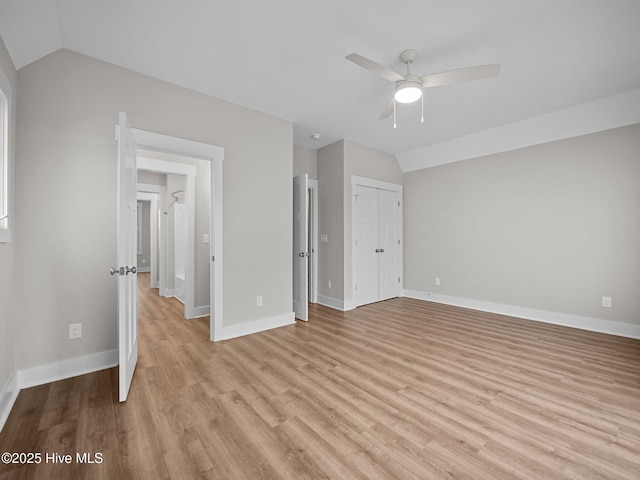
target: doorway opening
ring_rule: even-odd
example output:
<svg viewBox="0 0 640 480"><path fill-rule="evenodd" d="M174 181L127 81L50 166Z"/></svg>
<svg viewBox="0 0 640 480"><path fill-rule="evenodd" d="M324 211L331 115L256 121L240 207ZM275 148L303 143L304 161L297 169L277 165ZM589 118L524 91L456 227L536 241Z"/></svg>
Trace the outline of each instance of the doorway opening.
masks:
<svg viewBox="0 0 640 480"><path fill-rule="evenodd" d="M114 130L117 143L117 185L116 246L117 266L110 269L111 275L118 275L117 288L117 309L119 376L119 398L121 402L126 401L137 362L138 354L137 331L137 254L140 250L137 241L137 231L141 228L137 221L137 169L187 176L184 191L187 207L188 240L186 248L187 254L185 265L185 317L192 318L195 307L195 261L191 251L195 249L193 237L195 188L194 174L170 161L142 157L138 160L140 149L166 155L183 155L194 158L200 158L209 162L209 178L205 179L210 187L210 222L206 239L209 246L206 262L209 266L209 320L210 339L214 341L222 339L222 164L224 149L215 146L131 128L126 112L121 111L118 116L119 122Z"/></svg>
<svg viewBox="0 0 640 480"><path fill-rule="evenodd" d="M154 285L156 278L160 296L177 296L184 304L184 318L210 316L210 340L217 341L222 338L222 164L225 149L217 146L140 130L133 129L137 144L137 169L143 173L138 180L143 194L151 194L156 201L156 207L152 216L156 218L157 244L157 255L156 276L152 272L150 284ZM177 211L181 217L178 221L179 231L183 231L186 223L187 235L176 242L175 217ZM176 243L179 243L180 258L185 260L178 262L178 278L175 271ZM156 180L149 183L150 174L156 175ZM176 277L178 281L180 291L176 293ZM166 180L158 180L157 175L165 176ZM173 258L173 263L166 261Z"/></svg>
<svg viewBox="0 0 640 480"><path fill-rule="evenodd" d="M292 261L293 275L292 306L296 319L308 321L308 303L317 303L317 245L318 217L317 213L318 197L318 182L314 180L308 180L308 174L293 177L293 257Z"/></svg>
<svg viewBox="0 0 640 480"><path fill-rule="evenodd" d="M164 245L163 252L155 251L148 256L157 259L165 275L158 276L160 295L178 299L184 306L184 317L188 319L206 316L210 314L209 257L210 215L210 162L203 160L138 149L138 178L146 183L138 182L138 196L139 200L146 195L155 195L151 190L164 190L163 199L153 213L156 218L160 217L155 229L150 233L150 237L160 239L154 243ZM147 246L143 241L140 247L142 251L151 250L150 241ZM142 221L146 220L143 202ZM151 231L150 222L145 226ZM145 239L146 227L141 238ZM150 284L156 278L152 274ZM144 254L139 259L145 261Z"/></svg>

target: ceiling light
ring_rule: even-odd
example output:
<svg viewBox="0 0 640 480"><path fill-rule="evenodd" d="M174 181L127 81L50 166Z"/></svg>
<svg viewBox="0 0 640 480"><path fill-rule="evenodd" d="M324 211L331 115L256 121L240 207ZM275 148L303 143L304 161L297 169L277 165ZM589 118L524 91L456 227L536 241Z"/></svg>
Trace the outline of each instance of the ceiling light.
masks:
<svg viewBox="0 0 640 480"><path fill-rule="evenodd" d="M315 133L311 135L310 134L310 138L312 138L314 140L319 140L320 138L320 134L316 133Z"/></svg>
<svg viewBox="0 0 640 480"><path fill-rule="evenodd" d="M396 88L394 97L397 102L402 103L411 103L421 98L422 94L422 83L415 81L405 81L403 82L399 82Z"/></svg>

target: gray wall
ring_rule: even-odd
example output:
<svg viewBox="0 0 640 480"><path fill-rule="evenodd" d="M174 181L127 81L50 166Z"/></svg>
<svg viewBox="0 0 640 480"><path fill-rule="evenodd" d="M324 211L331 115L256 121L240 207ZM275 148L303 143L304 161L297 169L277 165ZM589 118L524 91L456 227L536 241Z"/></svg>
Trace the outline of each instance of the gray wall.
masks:
<svg viewBox="0 0 640 480"><path fill-rule="evenodd" d="M346 140L342 140L318 150L317 159L319 202L319 234L328 234L328 243L319 242L319 295L346 302L352 301L351 208L351 176L354 175L402 185L403 177L395 156ZM327 280L332 280L332 289L327 288Z"/></svg>
<svg viewBox="0 0 640 480"><path fill-rule="evenodd" d="M317 150L318 192L318 222L319 236L327 235L328 242L318 241L318 295L339 300L344 300L344 198L343 194L344 174L344 142L340 141ZM331 289L326 285L329 280L332 284Z"/></svg>
<svg viewBox="0 0 640 480"><path fill-rule="evenodd" d="M10 243L0 243L0 393L9 379L15 367L14 330L16 321L15 312L14 268L16 240L15 223L10 226L13 237ZM15 162L15 137L17 85L17 73L3 42L0 37L0 68L11 85L13 101L10 112L9 125L9 164L10 186L14 185L13 181ZM10 188L10 222L14 221L15 211L15 188ZM4 400L0 397L0 403Z"/></svg>
<svg viewBox="0 0 640 480"><path fill-rule="evenodd" d="M155 185L166 186L166 175L164 174L146 171L142 170L137 170L137 183ZM138 149L138 155L149 156L150 152L142 149Z"/></svg>
<svg viewBox="0 0 640 480"><path fill-rule="evenodd" d="M410 173L404 175L405 217L405 288L620 322L640 324L640 129L640 124ZM613 308L601 308L601 296L612 296ZM436 276L441 278L441 286L433 285Z"/></svg>
<svg viewBox="0 0 640 480"><path fill-rule="evenodd" d="M309 175L309 179L317 180L317 151L318 150L298 145L293 145L293 176L301 175L305 173Z"/></svg>
<svg viewBox="0 0 640 480"><path fill-rule="evenodd" d="M224 147L224 267L223 318L225 326L275 316L291 314L292 184L292 123L285 121L120 68L63 49L21 69L18 75L18 151L16 176L18 221L16 232L17 289L22 319L17 327L16 368L22 368L116 348L116 280L107 273L115 260L116 210L116 145L113 131L120 109L127 112L133 127ZM83 339L68 341L68 323L83 322ZM255 295L263 295L264 307L256 307Z"/></svg>

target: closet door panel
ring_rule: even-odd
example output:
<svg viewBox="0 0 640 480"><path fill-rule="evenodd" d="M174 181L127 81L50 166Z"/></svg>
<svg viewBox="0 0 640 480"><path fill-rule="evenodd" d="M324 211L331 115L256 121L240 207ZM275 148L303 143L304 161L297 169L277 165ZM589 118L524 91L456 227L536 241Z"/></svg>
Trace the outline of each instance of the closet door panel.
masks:
<svg viewBox="0 0 640 480"><path fill-rule="evenodd" d="M378 254L378 278L379 300L384 300L399 296L400 293L399 288L400 284L398 280L398 257L397 253L399 249L398 242L399 237L398 226L398 194L394 192L383 190L378 190L378 244L380 252Z"/></svg>
<svg viewBox="0 0 640 480"><path fill-rule="evenodd" d="M378 247L378 191L372 188L357 186L354 191L355 197L353 214L355 223L352 254L354 258L354 271L355 289L353 293L354 299L357 305L361 305L378 301L378 255L377 251Z"/></svg>

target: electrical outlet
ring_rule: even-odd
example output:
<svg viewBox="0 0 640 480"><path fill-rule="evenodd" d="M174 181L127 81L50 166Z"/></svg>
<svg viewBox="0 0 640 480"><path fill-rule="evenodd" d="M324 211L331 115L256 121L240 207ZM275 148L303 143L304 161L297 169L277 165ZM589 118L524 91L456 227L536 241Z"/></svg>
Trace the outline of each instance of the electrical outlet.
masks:
<svg viewBox="0 0 640 480"><path fill-rule="evenodd" d="M146 259L144 258L141 259L142 264L146 264Z"/></svg>
<svg viewBox="0 0 640 480"><path fill-rule="evenodd" d="M260 307L261 306L263 306L263 297L261 296L257 296L256 299L256 305Z"/></svg>
<svg viewBox="0 0 640 480"><path fill-rule="evenodd" d="M612 308L612 299L611 297L603 296L602 299L602 307L607 308Z"/></svg>
<svg viewBox="0 0 640 480"><path fill-rule="evenodd" d="M74 339L81 338L82 336L82 326L81 322L76 324L69 324L69 339Z"/></svg>
<svg viewBox="0 0 640 480"><path fill-rule="evenodd" d="M435 277L435 285L439 286L441 283L440 284L440 279L439 277Z"/></svg>
<svg viewBox="0 0 640 480"><path fill-rule="evenodd" d="M327 288L331 289L332 288L332 284L331 280L327 280Z"/></svg>

